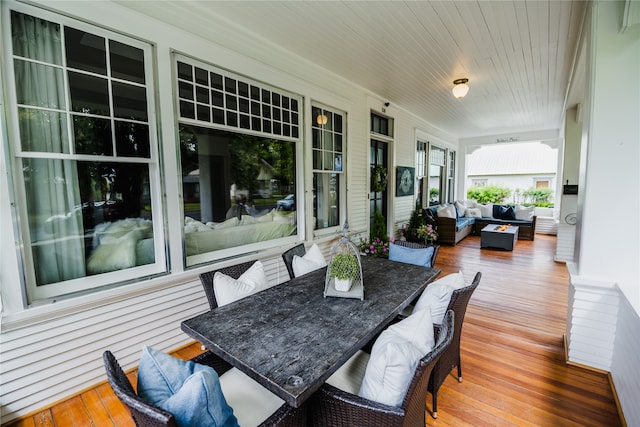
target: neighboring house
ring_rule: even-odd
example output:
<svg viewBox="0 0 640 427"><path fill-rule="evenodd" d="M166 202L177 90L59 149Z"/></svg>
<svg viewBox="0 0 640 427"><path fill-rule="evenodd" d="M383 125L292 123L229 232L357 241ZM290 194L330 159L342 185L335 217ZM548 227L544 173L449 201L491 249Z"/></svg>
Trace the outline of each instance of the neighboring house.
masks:
<svg viewBox="0 0 640 427"><path fill-rule="evenodd" d="M340 224L347 220L355 238L369 231L370 194L371 117L375 112L393 132L377 132L381 154L388 155L390 184L396 166L415 166L417 137L448 149L451 175L441 174L441 187L452 197L465 191L465 153L473 146L495 143L495 135L459 138L405 108L390 106L383 92L378 94L258 37L250 30L213 15L201 33L183 15L184 29L169 25L124 5L151 10L160 4L155 2L4 0L2 6L2 97L0 172L0 285L2 312L0 360L2 424L105 380L101 352L112 349L126 370L136 365L143 344L166 352L192 341L179 329L180 322L210 309L198 280L199 273L259 257L271 282L287 278L278 249L313 240L328 254ZM569 362L609 371L628 425L640 425L640 368L638 364L640 319L640 221L629 221L629 212L639 212L639 98L640 41L637 25L620 32L622 2L591 2L575 56L584 59L575 66L587 70L585 80L570 78L572 84L584 86L586 94L579 108L568 104L563 129L553 137L563 142L560 155L565 155L562 181L579 182L573 256L568 267L571 276L566 339ZM207 200L214 219L228 201L230 188L227 153L241 150L233 137L238 134L254 136L272 145L263 150L295 184L296 211L247 225L267 233L237 231L238 217L212 230L200 222L186 223L181 170L198 170L199 187L188 195ZM131 227L122 244L103 251L102 266L88 263L111 221ZM416 200L388 192L390 225L407 220ZM183 163L176 138L182 125L191 126L198 138L193 162ZM87 226L91 209L111 207L112 220ZM234 233L231 240L248 239L244 243L211 248L222 239L196 237ZM116 180L106 190L98 184L103 175L115 171ZM29 78L52 85L44 91L28 84ZM40 37L24 37L27 31L45 31ZM372 68L387 60L371 57ZM207 2L189 2L196 10ZM46 222L52 211L58 221ZM258 158L245 150L246 158Z"/></svg>
<svg viewBox="0 0 640 427"><path fill-rule="evenodd" d="M558 168L557 157L557 149L553 149L545 144L534 142L530 143L513 143L490 145L483 146L467 155L467 166L466 189L474 186L495 185L512 189L512 197L505 202L521 203L525 201L522 196L522 192L532 188L549 188L555 191L556 185L556 176Z"/></svg>

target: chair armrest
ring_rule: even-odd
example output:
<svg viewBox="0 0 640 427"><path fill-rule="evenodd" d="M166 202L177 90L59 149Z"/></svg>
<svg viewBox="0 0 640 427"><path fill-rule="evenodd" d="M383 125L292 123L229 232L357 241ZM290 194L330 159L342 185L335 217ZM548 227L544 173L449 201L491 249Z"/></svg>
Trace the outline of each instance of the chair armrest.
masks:
<svg viewBox="0 0 640 427"><path fill-rule="evenodd" d="M308 412L307 405L303 404L300 408L294 408L285 403L275 412L260 424L258 427L298 427L307 425Z"/></svg>
<svg viewBox="0 0 640 427"><path fill-rule="evenodd" d="M210 351L205 352L192 358L191 361L197 363L211 367L217 372L219 376L223 374L232 368L232 365L225 361L221 358Z"/></svg>
<svg viewBox="0 0 640 427"><path fill-rule="evenodd" d="M355 426L356 425L379 426L390 426L398 424L404 416L404 410L398 407L390 406L375 402L344 391L325 382L320 388L314 396L312 411L314 422L318 425L325 425L326 421L340 419L343 425Z"/></svg>

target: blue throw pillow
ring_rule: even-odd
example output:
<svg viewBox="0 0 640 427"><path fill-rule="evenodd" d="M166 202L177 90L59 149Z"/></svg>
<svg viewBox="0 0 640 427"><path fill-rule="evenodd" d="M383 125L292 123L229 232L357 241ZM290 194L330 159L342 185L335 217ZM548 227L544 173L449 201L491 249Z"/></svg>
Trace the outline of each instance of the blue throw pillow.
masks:
<svg viewBox="0 0 640 427"><path fill-rule="evenodd" d="M238 423L231 407L227 404L221 389L218 375L213 368L188 361L184 361L145 346L142 352L138 370L137 394L144 400L173 414L180 427L212 426L237 427Z"/></svg>
<svg viewBox="0 0 640 427"><path fill-rule="evenodd" d="M502 219L503 206L498 204L494 204L493 207L493 213L492 217L496 219Z"/></svg>
<svg viewBox="0 0 640 427"><path fill-rule="evenodd" d="M503 206L501 209L501 219L506 220L514 220L516 219L515 214L515 208L512 206Z"/></svg>
<svg viewBox="0 0 640 427"><path fill-rule="evenodd" d="M390 243L389 248L389 260L428 267L432 267L431 262L435 247L431 246L424 248L416 249L402 246Z"/></svg>

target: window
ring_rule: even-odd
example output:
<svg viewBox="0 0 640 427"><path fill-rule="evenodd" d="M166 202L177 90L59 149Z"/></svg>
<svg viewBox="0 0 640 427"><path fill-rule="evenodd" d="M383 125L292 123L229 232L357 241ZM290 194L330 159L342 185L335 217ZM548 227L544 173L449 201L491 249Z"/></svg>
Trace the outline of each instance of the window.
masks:
<svg viewBox="0 0 640 427"><path fill-rule="evenodd" d="M455 169L456 152L448 149L448 156L449 162L448 160L447 181L447 199L446 199L448 203L454 203L455 185L455 175L456 167Z"/></svg>
<svg viewBox="0 0 640 427"><path fill-rule="evenodd" d="M446 150L431 145L429 155L429 177L428 181L429 189L429 203L430 205L442 203L446 201L445 172L447 163L446 162Z"/></svg>
<svg viewBox="0 0 640 427"><path fill-rule="evenodd" d="M302 98L285 92L180 55L176 55L178 106L180 117L180 158L182 175L185 253L187 266L274 246L272 240L292 238L297 235L296 170L296 145L300 140L299 110Z"/></svg>
<svg viewBox="0 0 640 427"><path fill-rule="evenodd" d="M344 114L319 106L312 106L312 132L313 144L312 148L313 168L313 208L315 222L314 226L315 230L338 226L341 220L340 203L341 191L341 177L343 173L345 121Z"/></svg>
<svg viewBox="0 0 640 427"><path fill-rule="evenodd" d="M385 117L372 113L371 116L371 127L370 131L377 134L392 137L393 135L393 124L392 119Z"/></svg>
<svg viewBox="0 0 640 427"><path fill-rule="evenodd" d="M383 116L379 116L379 115L371 112L371 132L376 133L380 135L393 136L393 120Z"/></svg>
<svg viewBox="0 0 640 427"><path fill-rule="evenodd" d="M416 146L416 172L417 184L419 189L418 200L422 203L426 202L429 206L447 202L452 203L455 196L456 152L452 150L439 147L432 143L418 140ZM424 197L422 193L424 189Z"/></svg>
<svg viewBox="0 0 640 427"><path fill-rule="evenodd" d="M191 119L203 125L218 125L282 137L299 139L299 98L283 92L215 68L186 58L180 58L177 63L177 86L179 115L181 119Z"/></svg>
<svg viewBox="0 0 640 427"><path fill-rule="evenodd" d="M149 45L54 15L35 16L14 10L11 14L11 70L14 76L11 115L15 180L18 209L26 213L22 231L27 285L29 301L53 297L165 271L161 210L153 202L159 193L159 176L153 106L152 74L149 69L152 53Z"/></svg>
<svg viewBox="0 0 640 427"><path fill-rule="evenodd" d="M546 178L534 178L534 187L537 188L548 188L550 187L550 183L548 179Z"/></svg>
<svg viewBox="0 0 640 427"><path fill-rule="evenodd" d="M428 143L421 141L417 141L416 148L416 177L417 199L421 206L425 206L423 196L424 177L426 176L427 170L427 153L427 147Z"/></svg>

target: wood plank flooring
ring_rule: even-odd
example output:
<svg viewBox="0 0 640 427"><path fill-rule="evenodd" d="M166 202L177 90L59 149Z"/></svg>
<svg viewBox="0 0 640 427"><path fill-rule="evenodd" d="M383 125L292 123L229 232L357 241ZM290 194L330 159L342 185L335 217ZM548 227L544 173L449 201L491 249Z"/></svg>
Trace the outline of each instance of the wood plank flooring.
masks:
<svg viewBox="0 0 640 427"><path fill-rule="evenodd" d="M565 265L553 261L556 240L555 236L537 235L535 241L518 241L515 250L511 252L480 248L479 236L469 236L455 247L441 246L436 264L444 275L462 270L469 283L477 271L483 272L482 281L472 297L466 314L462 337L463 382L459 383L453 374L448 377L438 393L438 417L436 421L427 413L428 426L622 426L606 374L566 364L563 341L567 309L568 277ZM127 412L105 382L84 393L15 423L10 427L35 426L134 426ZM200 352L199 344L175 352L178 357L189 358ZM431 410L431 395L427 399L427 408ZM129 375L135 385L135 371Z"/></svg>

